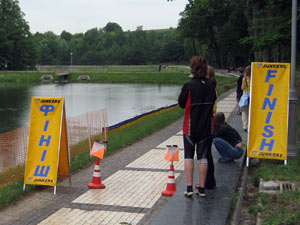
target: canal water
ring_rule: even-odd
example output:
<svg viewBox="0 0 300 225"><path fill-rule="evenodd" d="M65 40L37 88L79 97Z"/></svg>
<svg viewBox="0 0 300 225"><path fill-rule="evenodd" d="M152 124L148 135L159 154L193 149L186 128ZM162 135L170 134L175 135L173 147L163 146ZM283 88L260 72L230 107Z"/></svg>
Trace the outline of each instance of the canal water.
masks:
<svg viewBox="0 0 300 225"><path fill-rule="evenodd" d="M88 83L51 84L32 85L24 84L0 83L0 133L10 131L29 123L31 102L32 96L59 97L65 97L66 113L67 117L77 116L85 113L102 109L106 109L108 118L108 125L110 126L152 110L177 103L177 99L182 86L174 85L130 84L110 84Z"/></svg>

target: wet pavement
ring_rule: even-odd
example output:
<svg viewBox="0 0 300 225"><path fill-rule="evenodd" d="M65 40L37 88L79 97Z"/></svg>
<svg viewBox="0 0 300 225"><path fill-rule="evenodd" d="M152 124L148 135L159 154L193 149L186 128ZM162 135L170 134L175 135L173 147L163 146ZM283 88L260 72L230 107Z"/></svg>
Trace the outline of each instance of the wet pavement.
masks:
<svg viewBox="0 0 300 225"><path fill-rule="evenodd" d="M165 128L102 160L100 166L102 183L107 187L103 189L88 189L87 184L92 181L94 165L71 175L72 181L72 187L67 179L58 183L55 196L52 187L41 187L14 204L0 211L0 224L106 224L149 224L153 225L176 224L180 225L189 224L221 225L225 224L230 214L233 197L236 191L238 181L242 171L242 159L237 160L232 164L217 163L219 156L214 148L213 153L217 186L212 190L206 190L207 197L194 196L186 199L183 194L186 186L183 163L182 123L184 119L180 119ZM245 141L247 133L242 130L241 123L241 115L234 115L236 103L234 89L218 97L218 111L224 111L228 123L239 131ZM181 150L179 157L180 161L174 163L177 192L171 197L162 196L161 192L165 190L168 180L169 164L163 160L167 144L177 144Z"/></svg>

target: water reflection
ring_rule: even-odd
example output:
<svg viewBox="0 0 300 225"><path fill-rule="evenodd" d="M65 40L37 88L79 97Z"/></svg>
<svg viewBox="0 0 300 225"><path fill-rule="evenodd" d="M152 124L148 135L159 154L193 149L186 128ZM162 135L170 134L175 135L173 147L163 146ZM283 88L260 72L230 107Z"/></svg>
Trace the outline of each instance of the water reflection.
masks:
<svg viewBox="0 0 300 225"><path fill-rule="evenodd" d="M47 84L41 85L5 84L0 84L0 116L1 120L0 133L6 132L22 126L29 122L30 112L30 104L32 96L42 96L65 97L67 117L76 116L88 112L106 108L108 116L108 124L112 125L146 112L165 106L173 104L177 102L177 98L181 87L174 85L160 85L138 84L100 84L78 83L70 84Z"/></svg>

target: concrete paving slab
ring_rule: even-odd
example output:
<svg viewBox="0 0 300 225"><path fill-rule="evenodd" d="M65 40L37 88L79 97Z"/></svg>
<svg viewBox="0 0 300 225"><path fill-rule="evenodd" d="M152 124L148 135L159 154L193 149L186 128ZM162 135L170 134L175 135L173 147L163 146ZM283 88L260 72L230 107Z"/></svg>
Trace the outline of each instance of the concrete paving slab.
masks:
<svg viewBox="0 0 300 225"><path fill-rule="evenodd" d="M165 150L159 149L153 149L151 150L134 161L126 166L126 168L135 168L154 169L165 169L169 170L169 167L170 163L164 160L165 152ZM184 153L181 149L179 152L179 161L176 161L172 164L174 164L174 169L183 171L184 169Z"/></svg>
<svg viewBox="0 0 300 225"><path fill-rule="evenodd" d="M184 149L183 142L183 137L181 136L173 136L171 137L157 146L157 148L166 148L167 145L178 145L179 149L182 149L180 150Z"/></svg>
<svg viewBox="0 0 300 225"><path fill-rule="evenodd" d="M111 205L118 206L138 207L147 208L151 208L155 203L161 196L161 192L166 189L166 185L168 181L168 176L169 172L136 171L124 170L120 170L103 181L102 183L107 187L103 189L92 189L75 199L72 203L91 204ZM175 178L181 174L179 173L175 173Z"/></svg>
<svg viewBox="0 0 300 225"><path fill-rule="evenodd" d="M175 135L183 135L183 131L182 130Z"/></svg>
<svg viewBox="0 0 300 225"><path fill-rule="evenodd" d="M83 225L92 224L106 225L119 224L137 224L142 218L145 215L141 213L132 213L122 212L106 211L92 210L90 211L77 209L67 208L62 208L44 220L38 225L60 224L64 224L68 225L75 224L85 224Z"/></svg>

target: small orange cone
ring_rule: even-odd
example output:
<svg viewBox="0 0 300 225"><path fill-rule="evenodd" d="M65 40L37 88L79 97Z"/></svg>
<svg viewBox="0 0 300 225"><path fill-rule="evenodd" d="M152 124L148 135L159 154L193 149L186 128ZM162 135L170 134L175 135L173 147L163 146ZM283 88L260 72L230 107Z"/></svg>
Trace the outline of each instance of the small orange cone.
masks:
<svg viewBox="0 0 300 225"><path fill-rule="evenodd" d="M167 185L166 190L162 192L162 195L165 196L173 196L175 194L176 190L176 185L175 181L174 168L173 163L171 160L169 173L168 177L168 181Z"/></svg>
<svg viewBox="0 0 300 225"><path fill-rule="evenodd" d="M92 182L88 184L88 187L94 189L100 189L105 188L105 185L101 183L101 175L100 166L100 162L99 158L96 158L96 161L94 169L93 177Z"/></svg>

